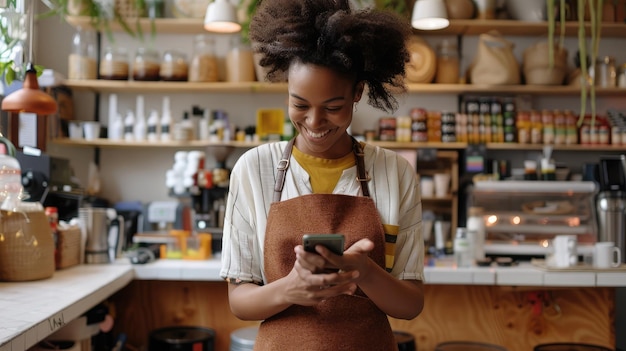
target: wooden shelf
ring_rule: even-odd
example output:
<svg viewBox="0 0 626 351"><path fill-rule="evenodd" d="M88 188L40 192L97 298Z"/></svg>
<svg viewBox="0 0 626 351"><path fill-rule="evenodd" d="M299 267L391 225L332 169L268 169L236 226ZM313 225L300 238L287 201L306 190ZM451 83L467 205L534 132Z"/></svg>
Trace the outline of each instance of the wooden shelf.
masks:
<svg viewBox="0 0 626 351"><path fill-rule="evenodd" d="M155 29L157 33L184 34L198 34L207 33L203 26L203 18L161 18L154 20ZM86 16L66 16L65 19L67 23L74 27L90 27L99 30L103 29L101 25L92 24L90 17ZM136 29L138 24L143 33L150 33L152 30L152 24L149 18L138 18L135 23L134 19L127 20L127 21L131 28ZM125 30L117 23L111 21L110 26L110 30L113 32L121 32Z"/></svg>
<svg viewBox="0 0 626 351"><path fill-rule="evenodd" d="M452 20L449 27L441 30L429 31L416 31L416 33L423 34L468 35L478 35L495 29L504 35L527 36L548 35L548 22L534 22L511 20ZM190 19L178 18L164 18L153 20L157 33L186 34L195 34L206 33L203 27L203 20L199 18ZM617 23L603 22L602 27L602 37L626 37L626 23ZM90 26L99 29L103 29L92 24L89 17L83 16L66 16L66 22L75 27L86 27ZM152 30L151 21L147 18L139 18L135 24L134 20L129 20L132 29L139 25L144 33L148 33ZM577 35L578 26L577 22L566 22L566 35L571 36ZM110 31L119 32L124 31L117 23L110 23ZM585 31L590 32L589 24ZM556 34L560 27L557 23Z"/></svg>
<svg viewBox="0 0 626 351"><path fill-rule="evenodd" d="M430 31L416 31L416 33L423 34L469 35L478 35L492 30L496 30L504 35L521 36L536 36L548 34L548 24L546 21L540 22L533 22L513 20L451 20L449 27L440 30ZM618 37L622 38L626 37L626 23L620 23L602 22L602 37ZM578 23L574 21L566 22L565 33L568 36L577 36L578 30ZM555 32L558 36L561 27L557 21ZM586 27L586 33L590 33L590 26L587 22Z"/></svg>
<svg viewBox="0 0 626 351"><path fill-rule="evenodd" d="M182 149L213 148L251 148L262 144L265 142L239 142L235 141L227 142L214 142L203 140L158 142L132 142L120 140L111 140L104 138L91 140L62 138L51 140L53 144L67 146L80 147L121 148L178 148ZM447 150L462 150L467 148L468 144L459 142L454 143L434 142L403 142L381 141L372 141L367 143L389 149L402 150L428 149ZM552 145L553 150L586 152L626 152L626 146L598 145L580 145ZM489 150L543 150L544 144L494 143L488 143L485 147Z"/></svg>
<svg viewBox="0 0 626 351"><path fill-rule="evenodd" d="M287 93L287 83L245 82L234 83L224 82L199 83L195 82L171 82L159 81L155 82L104 80L67 80L63 83L71 89L110 93L196 93ZM493 85L449 84L407 84L408 93L439 94L513 94L536 95L580 95L579 87L567 86L508 85L503 86ZM626 96L626 88L596 88L596 96Z"/></svg>
<svg viewBox="0 0 626 351"><path fill-rule="evenodd" d="M207 83L189 82L174 82L158 81L152 82L124 80L66 80L63 84L70 88L77 90L85 90L95 92L120 93L124 92L131 93L187 93L191 92L204 93L268 93L287 92L287 83L245 82L211 82Z"/></svg>

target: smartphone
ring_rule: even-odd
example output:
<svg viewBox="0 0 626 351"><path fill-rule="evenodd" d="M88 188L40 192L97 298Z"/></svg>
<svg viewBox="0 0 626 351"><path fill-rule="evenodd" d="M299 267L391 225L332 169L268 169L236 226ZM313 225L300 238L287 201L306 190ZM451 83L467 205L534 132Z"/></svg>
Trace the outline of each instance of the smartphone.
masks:
<svg viewBox="0 0 626 351"><path fill-rule="evenodd" d="M316 253L315 248L316 245L323 245L332 252L338 255L342 255L344 247L344 234L305 234L303 237L303 246L306 251Z"/></svg>

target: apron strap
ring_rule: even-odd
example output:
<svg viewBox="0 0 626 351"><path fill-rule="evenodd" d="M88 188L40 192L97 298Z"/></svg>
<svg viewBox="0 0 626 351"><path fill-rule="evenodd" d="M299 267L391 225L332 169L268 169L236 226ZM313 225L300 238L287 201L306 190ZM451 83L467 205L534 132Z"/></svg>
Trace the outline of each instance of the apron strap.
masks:
<svg viewBox="0 0 626 351"><path fill-rule="evenodd" d="M273 202L279 202L284 185L286 172L289 166L289 162L291 155L293 146L295 142L295 137L291 138L283 151L282 157L277 166L277 171L278 171L274 189Z"/></svg>
<svg viewBox="0 0 626 351"><path fill-rule="evenodd" d="M361 185L363 196L368 197L370 196L368 187L367 182L371 179L367 173L365 169L364 160L364 153L363 149L361 145L357 140L352 137L353 143L353 150L355 155L357 168L357 181L359 181Z"/></svg>
<svg viewBox="0 0 626 351"><path fill-rule="evenodd" d="M284 185L286 173L287 169L288 169L293 146L295 142L295 136L287 144L283 152L282 157L277 166L277 176L274 189L273 202L279 202ZM357 140L351 137L353 142L353 151L355 155L357 170L357 179L360 183L363 196L368 197L370 196L367 182L371 179L365 170L364 153L362 146Z"/></svg>

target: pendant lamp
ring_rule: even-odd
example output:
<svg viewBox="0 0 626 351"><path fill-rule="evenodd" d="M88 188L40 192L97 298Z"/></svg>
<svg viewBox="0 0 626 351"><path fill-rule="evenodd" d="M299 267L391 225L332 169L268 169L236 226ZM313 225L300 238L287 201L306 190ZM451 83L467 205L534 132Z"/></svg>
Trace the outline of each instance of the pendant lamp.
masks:
<svg viewBox="0 0 626 351"><path fill-rule="evenodd" d="M39 89L37 78L37 74L33 64L29 63L26 71L22 88L13 92L3 99L1 109L10 112L29 112L41 115L54 114L57 110L57 103L52 97Z"/></svg>
<svg viewBox="0 0 626 351"><path fill-rule="evenodd" d="M33 17L34 6L35 1L30 1L29 11L27 13L29 25L29 60L24 78L23 87L6 96L2 101L1 109L10 112L28 112L43 115L51 114L57 112L57 103L52 97L39 89L36 71L32 62L33 42L32 38L34 34Z"/></svg>
<svg viewBox="0 0 626 351"><path fill-rule="evenodd" d="M216 0L207 6L207 8L204 23L205 30L215 33L229 34L241 31L241 25L238 23L237 18L236 9L234 5L227 0Z"/></svg>
<svg viewBox="0 0 626 351"><path fill-rule="evenodd" d="M444 0L416 0L413 10L411 23L414 28L424 30L436 30L448 27L449 22L445 5Z"/></svg>

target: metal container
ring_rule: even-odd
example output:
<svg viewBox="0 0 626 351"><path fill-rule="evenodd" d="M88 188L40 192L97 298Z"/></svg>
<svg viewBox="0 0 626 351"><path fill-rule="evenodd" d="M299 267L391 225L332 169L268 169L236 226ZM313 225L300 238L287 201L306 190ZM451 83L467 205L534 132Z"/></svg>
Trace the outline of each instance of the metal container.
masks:
<svg viewBox="0 0 626 351"><path fill-rule="evenodd" d="M621 253L622 262L626 262L624 255L626 255L626 192L604 191L598 194L597 203L598 224L599 224L598 242L602 242L606 241L615 243L615 246L619 248Z"/></svg>

